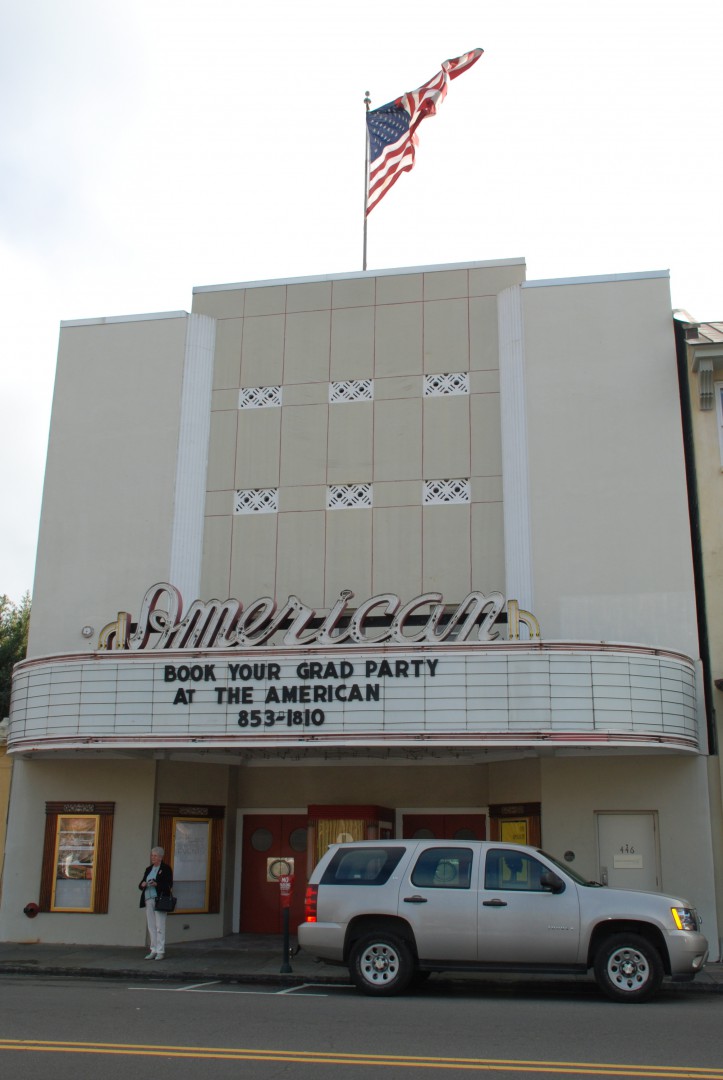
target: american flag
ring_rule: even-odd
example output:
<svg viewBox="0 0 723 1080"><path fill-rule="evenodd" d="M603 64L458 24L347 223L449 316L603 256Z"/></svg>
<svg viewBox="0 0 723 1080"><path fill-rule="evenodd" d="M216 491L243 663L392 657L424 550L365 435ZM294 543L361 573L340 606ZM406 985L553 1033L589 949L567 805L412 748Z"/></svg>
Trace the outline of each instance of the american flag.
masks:
<svg viewBox="0 0 723 1080"><path fill-rule="evenodd" d="M413 169L418 138L416 130L423 119L436 113L438 106L446 96L449 82L470 68L483 54L483 49L476 49L443 63L440 72L422 86L377 109L367 113L370 165L368 183L367 215L390 189L402 173Z"/></svg>

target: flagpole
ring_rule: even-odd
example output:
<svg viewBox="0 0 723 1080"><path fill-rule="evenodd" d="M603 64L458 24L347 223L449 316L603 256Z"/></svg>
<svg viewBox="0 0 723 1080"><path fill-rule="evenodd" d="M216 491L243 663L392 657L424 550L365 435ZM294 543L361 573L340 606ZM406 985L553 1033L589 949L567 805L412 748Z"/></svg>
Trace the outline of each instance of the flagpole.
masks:
<svg viewBox="0 0 723 1080"><path fill-rule="evenodd" d="M367 220L368 192L370 145L368 127L365 120L365 152L364 205L363 238L363 271L367 270ZM364 101L367 113L369 112L371 101L369 91L366 91Z"/></svg>

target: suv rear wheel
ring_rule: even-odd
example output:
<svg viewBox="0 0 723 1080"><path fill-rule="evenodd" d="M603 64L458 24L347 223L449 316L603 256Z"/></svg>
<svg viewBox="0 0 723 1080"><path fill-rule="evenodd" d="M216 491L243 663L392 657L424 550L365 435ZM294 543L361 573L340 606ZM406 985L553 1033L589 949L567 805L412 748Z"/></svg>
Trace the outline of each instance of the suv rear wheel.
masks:
<svg viewBox="0 0 723 1080"><path fill-rule="evenodd" d="M633 1003L648 1000L659 990L663 977L662 961L656 948L644 938L633 933L625 933L609 937L602 942L595 957L594 970L596 980L603 993L612 1000Z"/></svg>
<svg viewBox="0 0 723 1080"><path fill-rule="evenodd" d="M397 994L407 988L415 973L415 965L411 948L404 940L391 933L382 931L368 934L355 943L350 956L349 969L351 977L356 986L366 994L380 996Z"/></svg>

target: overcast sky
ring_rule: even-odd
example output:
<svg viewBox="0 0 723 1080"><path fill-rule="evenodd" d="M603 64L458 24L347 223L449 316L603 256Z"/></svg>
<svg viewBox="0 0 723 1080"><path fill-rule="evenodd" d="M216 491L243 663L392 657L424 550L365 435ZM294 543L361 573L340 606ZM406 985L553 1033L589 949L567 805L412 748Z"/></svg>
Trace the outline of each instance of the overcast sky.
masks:
<svg viewBox="0 0 723 1080"><path fill-rule="evenodd" d="M59 327L62 320L191 308L192 286L361 270L364 167L364 91L369 90L375 108L430 79L443 60L481 46L485 57L453 83L437 116L422 123L416 169L403 177L369 217L369 269L525 256L528 279L670 269L672 304L703 320L723 319L721 75L722 5L719 0L546 0L423 0L403 5L377 0L355 5L338 0L279 0L268 4L229 0L129 0L113 5L103 0L5 0L0 18L0 397L2 408L0 591L15 600L31 589Z"/></svg>

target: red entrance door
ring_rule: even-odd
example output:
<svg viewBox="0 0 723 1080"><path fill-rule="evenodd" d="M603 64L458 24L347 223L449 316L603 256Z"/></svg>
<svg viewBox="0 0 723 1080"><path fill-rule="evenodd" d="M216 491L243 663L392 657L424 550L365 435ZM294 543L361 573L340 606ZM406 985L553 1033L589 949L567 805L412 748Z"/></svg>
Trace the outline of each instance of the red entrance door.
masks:
<svg viewBox="0 0 723 1080"><path fill-rule="evenodd" d="M484 840L486 836L486 822L484 814L404 814L403 819L403 838L407 839L420 838L470 840Z"/></svg>
<svg viewBox="0 0 723 1080"><path fill-rule="evenodd" d="M290 932L294 932L303 919L304 901L306 887L307 841L307 817L303 815L245 815L243 831L240 932L277 934L283 932L283 919L278 882L275 878L286 872L289 860L293 860L295 884L289 919Z"/></svg>

